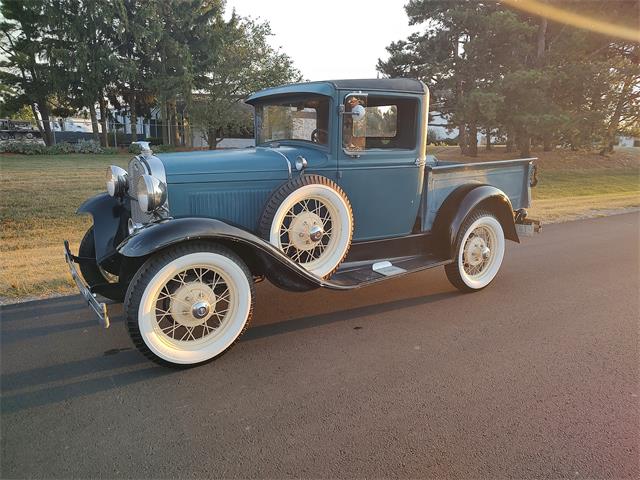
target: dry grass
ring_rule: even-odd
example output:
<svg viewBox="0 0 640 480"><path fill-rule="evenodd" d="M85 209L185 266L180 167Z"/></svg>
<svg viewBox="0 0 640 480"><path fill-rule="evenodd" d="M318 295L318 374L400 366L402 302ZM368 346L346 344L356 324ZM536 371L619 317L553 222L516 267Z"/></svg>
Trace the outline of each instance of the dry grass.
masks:
<svg viewBox="0 0 640 480"><path fill-rule="evenodd" d="M0 247L0 302L22 298L74 292L75 288L69 276L62 252L62 240L69 239L73 248L77 249L79 241L91 222L89 217L75 215L75 210L86 198L104 190L104 171L109 164L125 166L131 155L110 156L88 155L39 156L0 155L0 224L2 229ZM535 202L530 215L549 221L557 221L614 209L640 206L640 186L639 181L640 149L626 149L606 158L591 154L561 151L533 153L540 158L540 183L534 191ZM498 147L488 154L483 151L477 159L461 158L457 148L435 147L429 150L441 159L472 161L482 161L514 158L514 154L508 154Z"/></svg>
<svg viewBox="0 0 640 480"><path fill-rule="evenodd" d="M80 239L91 224L90 217L75 215L75 210L87 198L104 190L104 172L109 164L127 165L130 154L109 156L95 155L27 156L15 155L0 155L0 223L2 228L0 246L0 265L2 272L0 279L0 299L12 299L29 296L45 296L57 293L69 293L75 290L64 261L62 241L69 238L73 249L77 249Z"/></svg>
<svg viewBox="0 0 640 480"><path fill-rule="evenodd" d="M560 198L550 198L539 200L534 200L533 205L529 210L530 218L536 218L548 223L553 223L607 215L611 214L617 211L623 212L640 207L640 193L636 192L616 193L579 196L571 196Z"/></svg>

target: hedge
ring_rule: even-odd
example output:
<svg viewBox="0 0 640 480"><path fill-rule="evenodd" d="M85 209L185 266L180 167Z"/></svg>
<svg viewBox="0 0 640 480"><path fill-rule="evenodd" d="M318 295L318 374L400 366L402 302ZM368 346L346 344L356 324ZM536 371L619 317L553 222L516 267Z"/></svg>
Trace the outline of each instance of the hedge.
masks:
<svg viewBox="0 0 640 480"><path fill-rule="evenodd" d="M80 140L78 143L72 143L62 142L52 146L47 146L41 143L17 141L12 141L0 142L0 153L6 153L30 155L52 155L77 153L82 154L116 154L121 151L116 148L105 148L100 146L97 142L84 140ZM152 145L151 147L154 153L171 152L176 151L176 147L169 145ZM128 149L128 153L137 154L141 151L139 144L131 144Z"/></svg>
<svg viewBox="0 0 640 480"><path fill-rule="evenodd" d="M41 143L13 141L4 142L0 143L0 153L9 153L29 155L52 155L76 153L85 154L115 154L119 151L115 148L103 148L98 143L93 141L82 140L76 143L72 143L63 142L52 146L47 146Z"/></svg>

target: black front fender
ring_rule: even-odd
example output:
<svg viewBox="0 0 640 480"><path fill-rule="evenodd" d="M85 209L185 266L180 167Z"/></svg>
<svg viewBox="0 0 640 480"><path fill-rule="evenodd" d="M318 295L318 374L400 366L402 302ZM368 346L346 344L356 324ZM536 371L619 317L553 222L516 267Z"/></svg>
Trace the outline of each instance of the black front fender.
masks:
<svg viewBox="0 0 640 480"><path fill-rule="evenodd" d="M101 193L85 201L76 211L77 214L89 214L93 217L94 231L94 238L96 253L96 261L100 263L116 254L116 247L127 235L127 223L130 216L130 205L128 199L122 200L112 197L107 193Z"/></svg>
<svg viewBox="0 0 640 480"><path fill-rule="evenodd" d="M451 256L455 255L456 239L461 226L470 213L477 208L483 207L495 214L500 222L506 238L519 243L519 239L515 224L512 205L507 195L499 189L490 185L470 184L459 187L451 193L440 208L434 223L434 232L439 243L445 252Z"/></svg>
<svg viewBox="0 0 640 480"><path fill-rule="evenodd" d="M148 225L124 240L117 248L121 256L135 258L146 257L165 248L188 241L199 240L215 241L223 244L235 251L250 265L260 270L255 274L264 274L271 282L284 289L296 291L306 291L330 284L307 271L292 261L279 250L266 241L247 231L217 219L197 217L187 217L188 218L171 219Z"/></svg>

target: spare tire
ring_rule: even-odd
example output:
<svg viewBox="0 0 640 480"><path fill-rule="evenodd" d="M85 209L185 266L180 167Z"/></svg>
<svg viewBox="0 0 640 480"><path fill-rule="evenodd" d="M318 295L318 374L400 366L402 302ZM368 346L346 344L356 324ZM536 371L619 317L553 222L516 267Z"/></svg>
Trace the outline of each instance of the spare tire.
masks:
<svg viewBox="0 0 640 480"><path fill-rule="evenodd" d="M351 205L346 195L339 186L329 179L319 175L301 175L278 188L269 199L262 214L259 229L261 236L279 249L292 260L319 277L327 278L332 275L347 255L351 244L354 223Z"/></svg>

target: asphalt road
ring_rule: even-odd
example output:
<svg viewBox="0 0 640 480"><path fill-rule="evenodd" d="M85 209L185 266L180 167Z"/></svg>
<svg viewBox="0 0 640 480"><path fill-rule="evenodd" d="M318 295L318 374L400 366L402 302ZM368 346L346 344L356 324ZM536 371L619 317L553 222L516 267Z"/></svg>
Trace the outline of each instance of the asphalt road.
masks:
<svg viewBox="0 0 640 480"><path fill-rule="evenodd" d="M157 368L132 349L118 309L112 329L101 331L78 296L4 307L1 320L2 458L0 477L259 477L636 478L640 477L639 338L639 215L632 214L547 226L541 235L509 246L501 274L489 289L470 295L459 294L449 285L441 268L349 293L318 291L305 294L284 293L265 283L259 285L254 326L228 354L208 366L180 372Z"/></svg>

